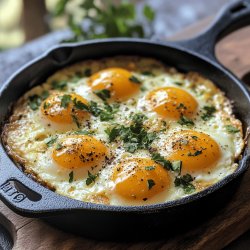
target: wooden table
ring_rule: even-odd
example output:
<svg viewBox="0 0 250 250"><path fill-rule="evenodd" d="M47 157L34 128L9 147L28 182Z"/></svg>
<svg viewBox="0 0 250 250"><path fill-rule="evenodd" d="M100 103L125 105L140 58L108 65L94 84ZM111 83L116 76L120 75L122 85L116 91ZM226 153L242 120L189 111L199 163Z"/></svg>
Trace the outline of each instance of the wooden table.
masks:
<svg viewBox="0 0 250 250"><path fill-rule="evenodd" d="M166 240L162 240L150 242L125 242L121 243L96 241L66 233L58 230L38 219L25 218L15 214L2 203L0 201L0 210L7 218L12 226L15 243L14 249L47 249L126 249L204 249L220 249L227 245L249 229L250 227L250 171L247 171L244 175L238 189L229 202L219 211L212 217L205 221L192 231L187 231L178 236L178 234ZM223 64L234 72L240 78L250 70L250 28L246 28L241 31L234 33L219 43L216 49L218 57ZM51 44L69 33L59 32L38 40L27 45L23 48L8 52L0 55L0 72L4 72L0 76L0 82L6 79L7 76L18 67L38 54ZM187 37L192 35L209 23L209 19L204 22L188 29L175 37L175 39Z"/></svg>

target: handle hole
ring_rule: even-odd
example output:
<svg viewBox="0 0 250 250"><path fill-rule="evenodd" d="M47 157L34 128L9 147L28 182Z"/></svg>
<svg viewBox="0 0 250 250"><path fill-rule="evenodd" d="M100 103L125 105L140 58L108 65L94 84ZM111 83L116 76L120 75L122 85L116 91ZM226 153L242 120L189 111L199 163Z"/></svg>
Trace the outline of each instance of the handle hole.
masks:
<svg viewBox="0 0 250 250"><path fill-rule="evenodd" d="M35 202L41 200L42 196L39 194L30 189L18 181L16 180L11 180L9 181L10 185L11 185L19 192L25 194L29 200Z"/></svg>
<svg viewBox="0 0 250 250"><path fill-rule="evenodd" d="M239 4L235 6L230 10L232 14L238 13L239 12L247 8L246 4L244 3L239 3Z"/></svg>

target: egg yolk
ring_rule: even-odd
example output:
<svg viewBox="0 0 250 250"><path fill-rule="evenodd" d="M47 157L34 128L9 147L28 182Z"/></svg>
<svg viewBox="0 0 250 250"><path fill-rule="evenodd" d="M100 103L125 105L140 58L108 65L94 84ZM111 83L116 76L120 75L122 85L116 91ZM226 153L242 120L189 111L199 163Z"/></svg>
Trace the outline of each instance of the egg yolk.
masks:
<svg viewBox="0 0 250 250"><path fill-rule="evenodd" d="M188 130L177 132L169 139L166 149L168 154L167 160L174 161L178 160L182 161L182 172L183 174L192 172L208 170L213 168L221 157L221 153L220 146L208 135L204 133Z"/></svg>
<svg viewBox="0 0 250 250"><path fill-rule="evenodd" d="M58 143L53 149L52 153L52 157L55 162L61 167L69 169L86 168L90 168L88 167L94 168L101 164L104 160L108 153L106 146L102 142L98 140L93 137L85 135L69 135Z"/></svg>
<svg viewBox="0 0 250 250"><path fill-rule="evenodd" d="M86 105L88 104L87 100L80 96L81 95L73 94L67 94L55 93L53 94L52 94L46 99L42 102L40 110L41 110L42 115L52 122L63 124L70 124L74 122L74 118L77 119L81 120L86 117L88 116L88 112L81 110L76 107L75 108L74 99L76 103L77 102L80 102Z"/></svg>
<svg viewBox="0 0 250 250"><path fill-rule="evenodd" d="M183 115L190 118L196 113L196 110L198 105L194 97L187 92L179 88L171 87L162 87L164 88L159 88L150 92L146 97L146 99L149 103L149 105L153 111L166 118L172 119L175 120L179 119L181 115Z"/></svg>
<svg viewBox="0 0 250 250"><path fill-rule="evenodd" d="M132 74L128 71L124 69L120 68L107 68L96 73L91 76L88 83L91 88L93 92L103 90L105 89L110 91L110 99L117 100L119 101L128 99L131 96L138 92L140 88L140 84L137 83L131 80Z"/></svg>
<svg viewBox="0 0 250 250"><path fill-rule="evenodd" d="M133 158L135 159L130 159L117 165L114 170L112 178L115 183L115 192L124 198L132 200L146 200L151 197L152 197L161 192L170 186L170 177L168 172L160 165L156 163L150 159L144 158Z"/></svg>

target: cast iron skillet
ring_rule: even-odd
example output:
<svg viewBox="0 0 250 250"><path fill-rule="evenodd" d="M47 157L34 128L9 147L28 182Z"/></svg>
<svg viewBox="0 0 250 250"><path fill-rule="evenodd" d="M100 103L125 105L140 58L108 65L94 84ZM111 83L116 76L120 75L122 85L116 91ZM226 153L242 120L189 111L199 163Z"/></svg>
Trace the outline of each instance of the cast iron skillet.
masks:
<svg viewBox="0 0 250 250"><path fill-rule="evenodd" d="M226 197L231 197L232 192L237 185L235 179L247 169L250 157L249 146L245 148L242 158L236 171L219 182L203 191L181 199L160 204L128 207L124 206L110 206L87 203L71 199L57 194L39 184L20 171L8 156L2 144L0 148L1 163L0 172L0 197L3 202L14 211L24 216L43 218L54 225L63 229L93 237L106 239L115 238L146 237L154 235L168 235L173 228L182 228L196 218L214 209L219 209L217 205L226 203ZM245 134L247 128L250 124L250 96L245 86L216 60L214 53L215 43L227 34L250 23L250 0L241 0L229 5L223 10L210 28L194 39L175 43L154 41L142 39L130 39L126 38L97 40L74 44L61 45L54 48L25 66L12 76L4 85L0 93L0 112L2 125L10 113L9 107L13 103L30 88L41 83L51 74L61 68L81 60L99 58L110 56L130 54L156 58L183 71L197 71L214 81L234 103L234 113L243 123Z"/></svg>

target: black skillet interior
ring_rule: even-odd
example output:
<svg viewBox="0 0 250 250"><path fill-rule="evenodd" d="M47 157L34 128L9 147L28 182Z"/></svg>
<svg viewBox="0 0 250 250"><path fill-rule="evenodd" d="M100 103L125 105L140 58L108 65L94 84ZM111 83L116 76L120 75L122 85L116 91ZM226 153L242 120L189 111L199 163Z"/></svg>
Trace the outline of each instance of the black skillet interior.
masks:
<svg viewBox="0 0 250 250"><path fill-rule="evenodd" d="M234 113L243 122L244 130L250 125L250 98L248 92L242 83L226 69L218 63L214 55L214 48L216 41L231 32L250 23L250 0L242 0L230 5L224 9L211 27L201 35L193 39L176 43L167 43L151 41L140 39L129 39L125 38L88 41L83 43L58 46L24 67L11 77L4 85L0 93L0 112L2 125L9 114L9 106L30 88L41 83L50 75L57 70L78 61L117 55L138 55L156 58L183 71L197 71L216 83L234 103ZM144 232L152 228L158 227L163 223L176 223L178 216L180 220L191 207L196 213L204 200L211 202L211 194L220 194L220 199L229 195L220 189L247 169L250 153L247 145L242 159L236 172L213 186L199 193L178 200L156 205L128 207L123 206L119 207L92 204L70 199L59 195L45 188L27 176L19 170L7 155L1 143L0 148L1 161L0 174L0 198L6 205L19 214L32 217L45 217L52 223L63 228L81 233L96 237L110 238L110 232L114 236L118 236L124 230L130 229L129 233L144 228L139 232ZM121 223L124 229L120 228ZM112 231L107 231L107 227ZM119 226L120 231L116 231Z"/></svg>

